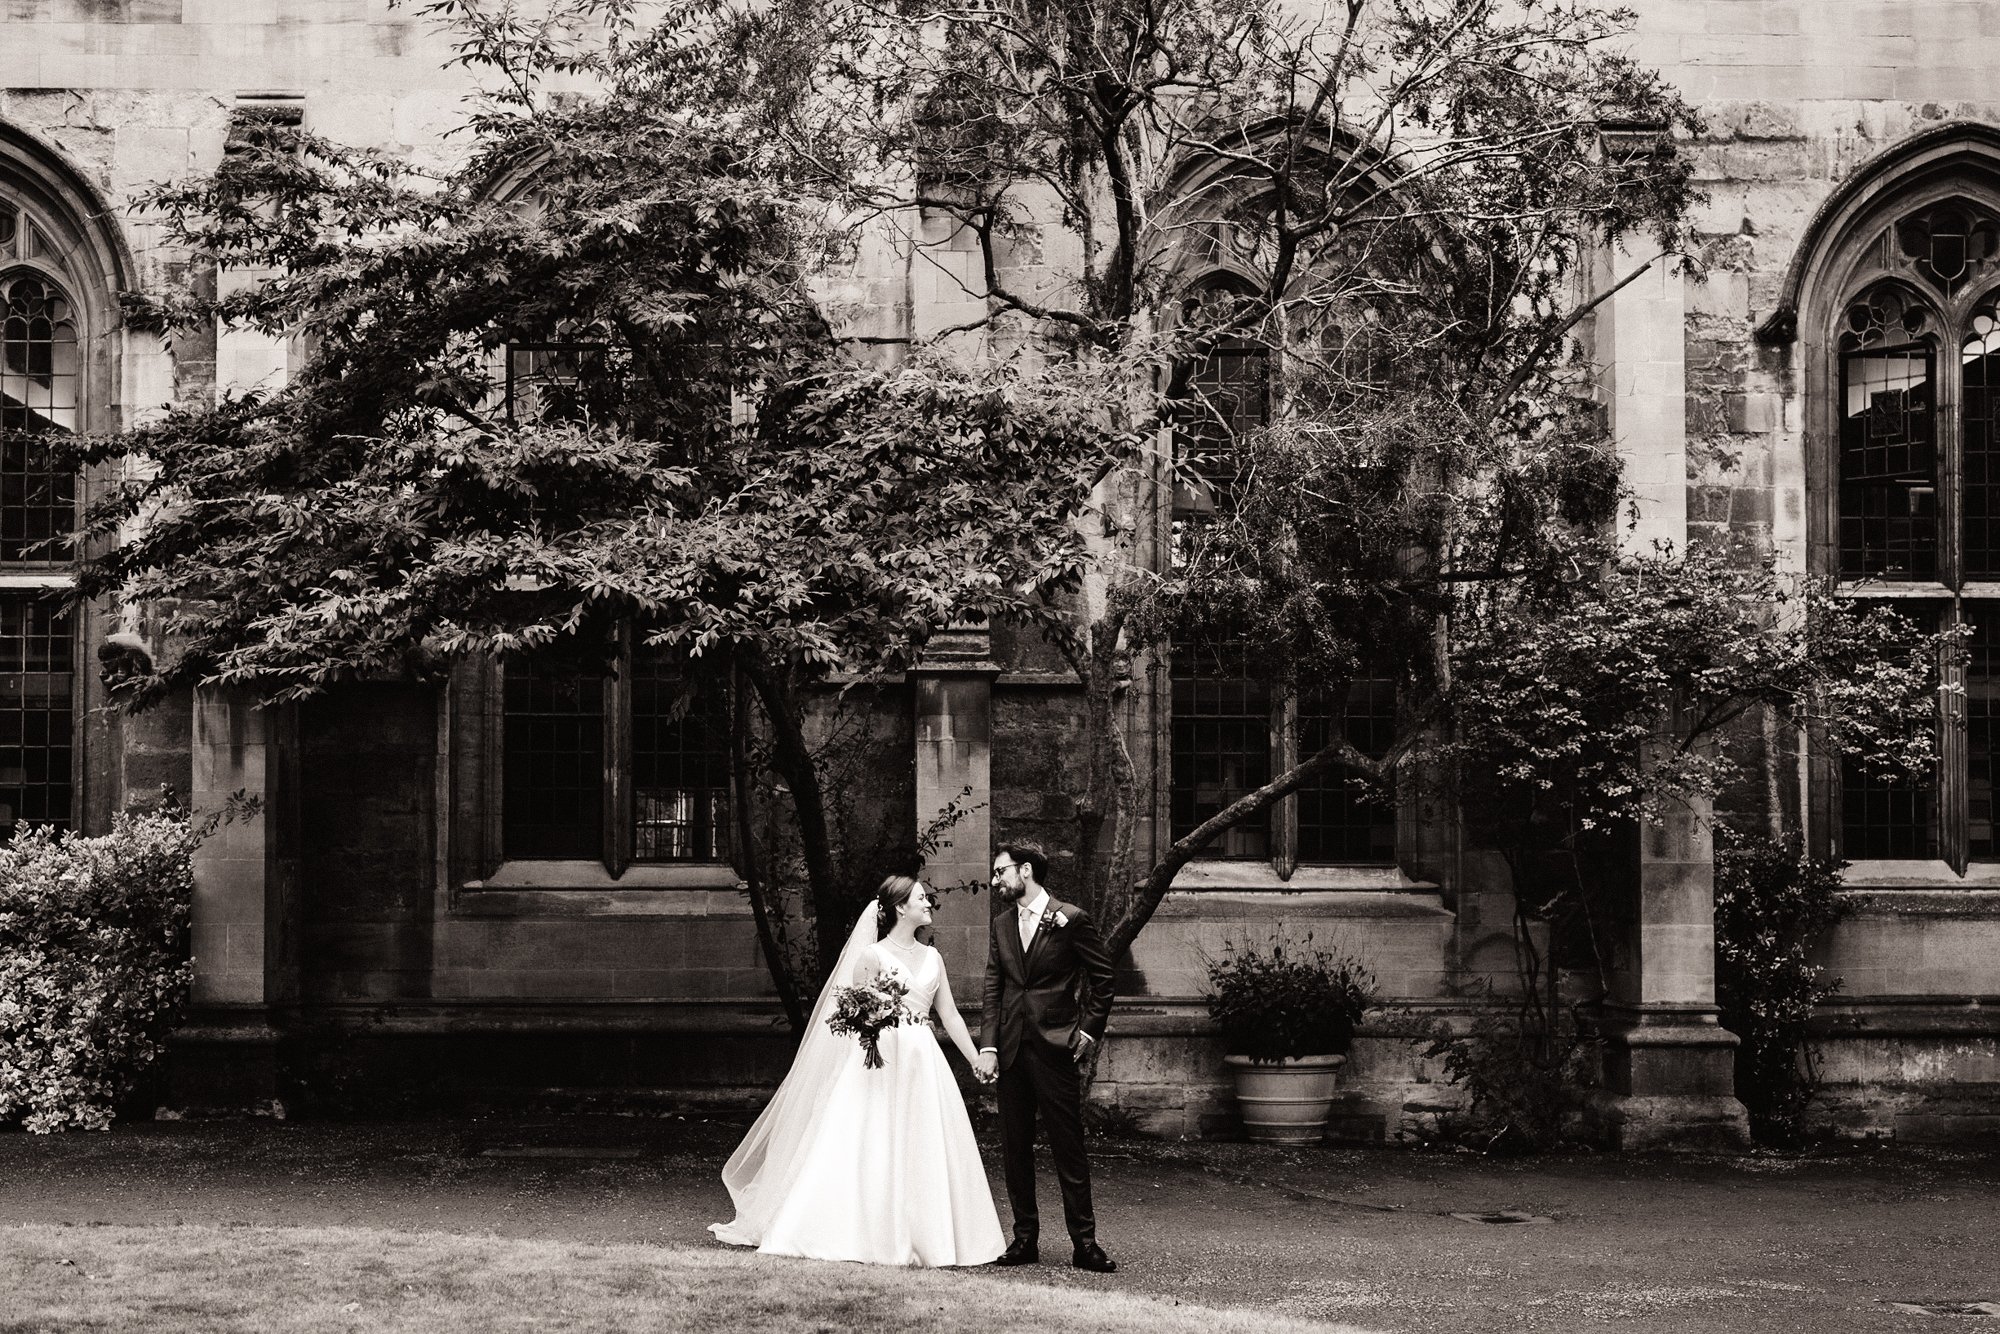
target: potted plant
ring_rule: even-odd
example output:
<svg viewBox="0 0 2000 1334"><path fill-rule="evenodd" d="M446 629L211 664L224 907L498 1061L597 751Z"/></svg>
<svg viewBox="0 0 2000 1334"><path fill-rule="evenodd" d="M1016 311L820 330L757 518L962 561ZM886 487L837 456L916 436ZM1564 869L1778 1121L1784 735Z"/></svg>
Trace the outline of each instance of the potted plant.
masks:
<svg viewBox="0 0 2000 1334"><path fill-rule="evenodd" d="M1268 944L1226 943L1221 958L1205 957L1209 987L1206 997L1210 1017L1221 1030L1246 1132L1253 1141L1309 1144L1321 1140L1334 1093L1336 1072L1344 1064L1357 1023L1375 1001L1375 978L1358 962L1314 945L1310 934L1297 943L1276 936Z"/></svg>

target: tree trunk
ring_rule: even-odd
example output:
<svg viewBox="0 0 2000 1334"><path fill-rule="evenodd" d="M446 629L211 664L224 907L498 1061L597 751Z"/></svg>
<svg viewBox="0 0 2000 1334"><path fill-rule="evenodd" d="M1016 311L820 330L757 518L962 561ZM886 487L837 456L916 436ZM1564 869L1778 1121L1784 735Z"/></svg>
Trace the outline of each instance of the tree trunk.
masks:
<svg viewBox="0 0 2000 1334"><path fill-rule="evenodd" d="M746 882L761 950L794 1036L802 1036L808 1018L804 997L808 980L798 976L797 959L787 927L784 903L778 900L762 871L753 820L754 786L749 757L751 712L746 683L740 671L732 684L730 717L731 769L739 865Z"/></svg>
<svg viewBox="0 0 2000 1334"><path fill-rule="evenodd" d="M772 729L774 768L787 785L792 798L815 918L815 951L820 977L825 975L837 958L847 933L841 920L847 907L838 876L826 814L825 798L818 771L805 739L798 695L790 680L762 662L746 664L745 671L765 711Z"/></svg>
<svg viewBox="0 0 2000 1334"><path fill-rule="evenodd" d="M1091 627L1088 648L1075 665L1084 686L1086 754L1086 799L1079 816L1082 887L1088 896L1084 905L1103 921L1116 921L1127 913L1132 879L1131 858L1138 798L1136 773L1126 746L1120 709L1129 687L1130 664L1119 642L1122 618L1109 613Z"/></svg>

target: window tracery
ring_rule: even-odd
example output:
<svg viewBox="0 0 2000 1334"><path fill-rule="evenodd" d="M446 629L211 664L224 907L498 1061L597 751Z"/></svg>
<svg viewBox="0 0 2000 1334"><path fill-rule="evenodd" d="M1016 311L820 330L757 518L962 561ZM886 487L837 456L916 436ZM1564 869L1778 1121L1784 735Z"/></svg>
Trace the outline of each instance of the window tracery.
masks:
<svg viewBox="0 0 2000 1334"><path fill-rule="evenodd" d="M1898 253L1910 269L1950 296L1987 271L2000 245L2000 221L1976 206L1960 200L1948 200L1899 220L1892 229Z"/></svg>

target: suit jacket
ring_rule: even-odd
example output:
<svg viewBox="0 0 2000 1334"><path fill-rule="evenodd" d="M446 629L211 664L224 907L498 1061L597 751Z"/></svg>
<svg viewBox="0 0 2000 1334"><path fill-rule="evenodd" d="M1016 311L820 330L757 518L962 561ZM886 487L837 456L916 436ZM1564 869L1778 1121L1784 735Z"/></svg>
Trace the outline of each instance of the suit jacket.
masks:
<svg viewBox="0 0 2000 1334"><path fill-rule="evenodd" d="M1112 963L1091 920L1079 907L1050 897L1034 937L1025 949L1021 944L1017 908L1011 905L991 919L989 956L985 978L980 1046L997 1049L1001 1066L1010 1065L1025 1036L1032 1033L1046 1043L1066 1050L1078 1030L1095 1040L1102 1039L1112 1004L1115 976Z"/></svg>

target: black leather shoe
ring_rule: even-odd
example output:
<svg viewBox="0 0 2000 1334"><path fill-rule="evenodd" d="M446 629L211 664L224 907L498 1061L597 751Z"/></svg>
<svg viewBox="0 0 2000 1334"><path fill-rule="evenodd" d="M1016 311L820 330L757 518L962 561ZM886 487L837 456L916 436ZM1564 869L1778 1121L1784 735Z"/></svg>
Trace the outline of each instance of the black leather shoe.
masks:
<svg viewBox="0 0 2000 1334"><path fill-rule="evenodd" d="M1101 1273L1111 1273L1117 1269L1116 1262L1110 1257L1093 1241L1076 1246L1073 1257L1073 1264L1075 1268Z"/></svg>
<svg viewBox="0 0 2000 1334"><path fill-rule="evenodd" d="M1036 1242L1017 1240L1011 1243L1003 1253L992 1263L1002 1266L1015 1266L1039 1263L1038 1248Z"/></svg>

